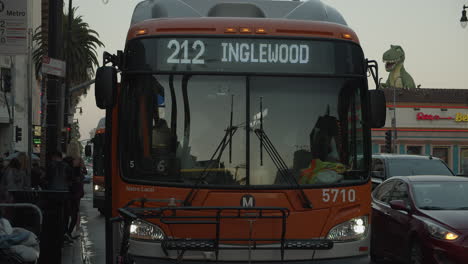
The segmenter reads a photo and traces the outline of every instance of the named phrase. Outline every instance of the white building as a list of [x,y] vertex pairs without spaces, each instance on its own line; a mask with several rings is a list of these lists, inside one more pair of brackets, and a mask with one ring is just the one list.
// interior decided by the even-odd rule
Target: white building
[[[2,73],[2,78],[9,73],[11,74],[11,92],[5,92],[2,85],[0,92],[0,154],[13,151],[28,151],[28,146],[27,142],[32,142],[28,137],[28,129],[30,128],[28,122],[28,55],[11,55],[2,54],[2,48],[0,44],[0,69]],[[36,81],[36,77],[34,71],[34,67],[32,67],[31,75],[32,89],[32,121],[33,125],[40,125],[40,83]],[[28,13],[29,11],[28,27],[34,31],[41,23],[41,1],[33,0],[28,0]],[[22,140],[15,143],[15,132],[14,130],[16,126],[22,128]],[[7,0],[5,5],[7,6],[9,2],[18,1],[16,0]]]

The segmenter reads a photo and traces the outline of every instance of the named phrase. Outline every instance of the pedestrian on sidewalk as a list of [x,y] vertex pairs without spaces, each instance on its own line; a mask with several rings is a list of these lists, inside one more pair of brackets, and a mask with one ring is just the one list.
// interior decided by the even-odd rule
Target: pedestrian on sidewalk
[[83,181],[84,177],[82,173],[81,158],[77,157],[67,157],[63,160],[72,167],[72,169],[69,202],[70,207],[68,220],[69,222],[67,228],[66,239],[76,239],[80,235],[73,235],[73,232],[78,221],[79,213],[80,201],[84,194]]

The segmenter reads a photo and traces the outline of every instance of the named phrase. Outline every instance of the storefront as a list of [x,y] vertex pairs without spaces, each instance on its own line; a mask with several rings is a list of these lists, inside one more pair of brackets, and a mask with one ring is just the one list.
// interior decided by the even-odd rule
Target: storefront
[[[431,155],[443,159],[455,173],[468,174],[468,90],[462,89],[425,89],[421,88],[412,90],[402,89],[385,89],[387,104],[387,119],[385,127],[380,129],[373,129],[373,153],[384,152],[385,132],[395,127],[397,132],[396,147],[393,153],[406,154]],[[391,126],[394,121],[396,126]]]

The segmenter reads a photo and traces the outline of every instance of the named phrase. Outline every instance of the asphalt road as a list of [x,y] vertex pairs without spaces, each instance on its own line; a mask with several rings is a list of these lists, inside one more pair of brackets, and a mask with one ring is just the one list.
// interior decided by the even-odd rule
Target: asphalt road
[[[82,232],[82,247],[85,264],[105,264],[105,219],[92,205],[92,184],[85,184],[85,195],[81,201],[80,213],[81,217],[80,217]],[[368,261],[364,261],[358,264],[371,264],[370,258]]]

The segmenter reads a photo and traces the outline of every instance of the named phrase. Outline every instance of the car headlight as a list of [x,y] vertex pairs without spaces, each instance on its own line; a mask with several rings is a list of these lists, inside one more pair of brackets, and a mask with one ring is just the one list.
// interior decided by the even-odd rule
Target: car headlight
[[362,216],[360,217],[354,218],[346,222],[337,225],[330,230],[326,238],[336,242],[342,242],[358,240],[362,239],[366,236],[368,229],[368,216]]
[[164,239],[165,237],[163,230],[156,225],[146,222],[139,220],[133,220],[130,226],[130,238],[133,239],[144,240],[148,240],[159,241]]
[[105,191],[105,187],[101,185],[96,185],[98,184],[94,185],[94,191],[103,192]]
[[425,224],[426,228],[430,235],[438,239],[450,241],[456,240],[459,236],[458,234],[454,233],[447,229],[435,223],[430,221],[425,220],[423,221]]

